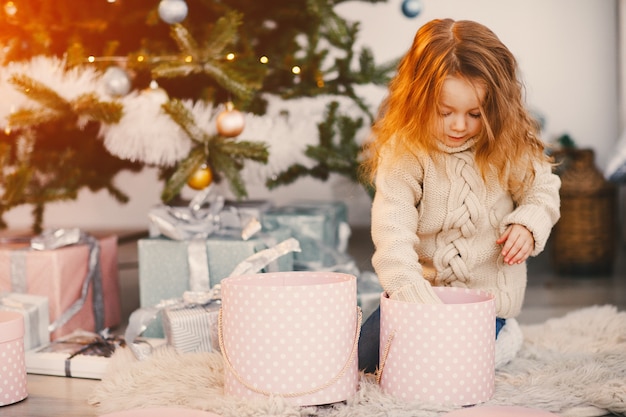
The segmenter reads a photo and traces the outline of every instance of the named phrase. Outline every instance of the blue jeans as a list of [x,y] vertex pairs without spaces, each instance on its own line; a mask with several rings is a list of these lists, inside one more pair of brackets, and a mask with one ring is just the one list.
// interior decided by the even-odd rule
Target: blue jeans
[[[358,362],[359,370],[363,370],[367,373],[374,373],[379,365],[380,323],[380,307],[378,307],[366,320],[362,326],[361,331],[358,348]],[[500,331],[505,324],[506,319],[500,318],[496,318],[495,337],[497,337]]]

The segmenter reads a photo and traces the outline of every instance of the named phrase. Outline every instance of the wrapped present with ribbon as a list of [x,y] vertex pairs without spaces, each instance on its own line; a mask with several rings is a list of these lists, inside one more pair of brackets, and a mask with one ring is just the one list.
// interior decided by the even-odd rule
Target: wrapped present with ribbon
[[[76,330],[42,347],[25,352],[26,373],[92,379],[101,379],[106,372],[109,360],[115,350],[126,345],[123,337],[111,335],[106,329],[98,333]],[[134,341],[135,345],[144,344],[154,348],[164,343],[161,339],[139,339]]]
[[[198,292],[206,292],[230,274],[237,265],[252,255],[261,251],[272,247],[292,236],[290,229],[285,227],[263,228],[259,219],[242,214],[232,205],[226,205],[223,196],[216,194],[210,185],[195,196],[188,206],[174,207],[160,205],[150,211],[150,237],[138,240],[139,281],[140,307],[148,307],[156,305],[163,300],[179,297],[187,291]],[[277,259],[266,266],[265,271],[286,271],[293,270],[293,253]],[[149,337],[164,337],[163,328],[160,318],[146,330],[145,335]]]
[[98,331],[117,326],[121,321],[121,313],[117,261],[117,236],[113,235],[97,238],[86,233],[77,228],[51,229],[33,237],[13,237],[0,239],[0,291],[44,296],[48,299],[50,340],[54,340],[75,330]]
[[316,263],[323,262],[324,251],[319,248],[345,253],[351,232],[347,217],[347,207],[344,202],[334,201],[299,200],[269,209],[262,214],[261,221],[263,227],[287,227],[292,231],[292,235],[300,241],[302,251],[294,256],[294,262],[297,270],[310,270],[310,263]]
[[50,343],[50,334],[48,330],[49,323],[49,303],[47,297],[35,295],[19,293],[0,292],[0,310],[19,312],[24,316],[24,349],[27,350],[33,349],[46,344]]
[[179,353],[192,352],[204,352],[219,351],[218,330],[218,324],[219,310],[221,306],[221,298],[218,284],[204,299],[197,300],[188,292],[183,295],[184,305],[172,306],[164,309],[162,317],[163,327],[167,343],[175,348]]
[[[125,334],[125,339],[138,358],[146,357],[150,353],[141,351],[145,346],[137,346],[132,342],[137,338],[142,335],[161,317],[166,340],[168,344],[173,346],[179,353],[209,351],[219,351],[218,330],[218,318],[221,305],[221,285],[218,283],[208,290],[186,291],[180,297],[161,300],[157,305],[138,308],[131,314]],[[237,265],[228,276],[237,276],[259,272],[276,260],[300,250],[299,242],[293,238],[289,238],[273,246],[253,254]]]

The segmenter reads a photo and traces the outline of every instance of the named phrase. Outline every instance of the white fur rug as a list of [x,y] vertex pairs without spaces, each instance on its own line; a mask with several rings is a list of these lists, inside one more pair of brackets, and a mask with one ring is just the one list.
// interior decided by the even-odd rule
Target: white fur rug
[[[521,326],[524,336],[524,345],[515,359],[496,373],[496,393],[486,405],[513,405],[538,408],[566,417],[589,417],[610,414],[626,415],[626,312],[621,312],[612,306],[596,306],[575,311],[563,317],[549,320],[542,324]],[[225,396],[223,392],[223,367],[221,355],[217,353],[198,353],[179,355],[171,348],[161,348],[145,361],[137,361],[127,348],[116,352],[105,377],[97,386],[89,399],[89,403],[95,405],[101,414],[136,408],[175,406],[206,410],[227,417],[269,416],[292,417],[318,416],[331,417],[391,416],[398,417],[437,417],[453,409],[419,403],[405,403],[381,392],[372,375],[363,375],[356,396],[343,403],[320,407],[295,407],[278,397],[252,401]]]

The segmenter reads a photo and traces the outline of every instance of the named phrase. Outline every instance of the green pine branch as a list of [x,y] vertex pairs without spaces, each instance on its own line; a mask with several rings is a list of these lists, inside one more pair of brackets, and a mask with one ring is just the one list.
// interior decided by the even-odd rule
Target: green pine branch
[[197,43],[187,28],[181,24],[173,24],[171,30],[171,35],[180,49],[181,59],[176,61],[169,61],[161,62],[152,69],[153,78],[178,78],[187,76],[193,73],[205,74],[215,81],[220,86],[244,101],[250,100],[254,91],[262,86],[260,80],[244,76],[236,67],[229,62],[224,62],[227,52],[226,48],[234,43],[237,37],[238,30],[242,23],[242,14],[231,10],[224,16],[220,17],[210,32],[206,42],[201,45]]
[[229,186],[239,199],[248,195],[240,172],[243,167],[245,160],[252,160],[263,163],[267,163],[269,154],[267,144],[263,142],[247,141],[238,141],[234,138],[228,138],[217,135],[210,135],[196,124],[192,114],[177,100],[171,100],[162,106],[165,111],[197,145],[190,153],[188,157],[179,164],[167,182],[161,196],[162,201],[167,202],[172,201],[180,192],[193,172],[203,164],[207,164],[212,170],[214,177],[214,181],[219,182],[223,177],[227,179]]
[[29,147],[21,144],[26,141],[20,137],[28,134],[29,129],[0,136],[2,167],[11,167],[7,170],[0,170],[0,181],[3,186],[0,195],[0,224],[3,213],[22,205],[31,205],[33,216],[32,230],[36,233],[41,231],[45,206],[51,202],[75,200],[81,188],[86,187],[93,191],[106,189],[112,197],[121,202],[128,201],[128,197],[113,184],[113,177],[122,169],[137,171],[141,166],[111,156],[105,149],[100,141],[94,139],[97,133],[97,124],[90,124],[82,130],[61,130],[51,127],[51,131],[64,131],[61,137],[46,137],[46,141],[35,138],[33,148],[22,151],[16,148]]
[[270,190],[282,185],[290,184],[302,177],[309,176],[326,181],[332,172],[346,177],[355,182],[359,182],[359,159],[361,148],[356,143],[354,139],[357,132],[363,125],[364,121],[362,118],[353,119],[339,113],[339,102],[333,101],[327,107],[324,121],[318,124],[319,142],[318,146],[308,146],[305,151],[306,156],[316,162],[310,169],[300,164],[293,164],[273,178],[266,181],[266,185]]
[[66,100],[50,87],[24,74],[14,74],[9,81],[26,96],[42,105],[43,109],[35,109],[25,108],[19,109],[9,115],[9,125],[13,128],[26,128],[62,120],[74,123],[80,116],[85,117],[89,120],[107,123],[117,123],[122,117],[122,104],[115,102],[108,102],[100,101],[95,93],[86,93],[71,101]]
[[161,200],[165,203],[172,201],[180,192],[186,184],[189,177],[205,162],[206,158],[205,152],[203,146],[196,146],[183,161],[178,164],[175,171],[170,176],[167,180],[161,195]]
[[100,101],[95,93],[89,93],[78,96],[72,103],[72,109],[77,115],[84,116],[91,120],[108,124],[114,124],[119,122],[123,113],[123,107],[121,103],[117,102],[108,102]]
[[162,105],[163,110],[170,116],[175,123],[177,123],[190,139],[197,143],[208,144],[210,140],[210,136],[197,125],[192,115],[184,106],[180,100],[172,99]]
[[247,141],[239,141],[234,138],[230,138],[216,137],[211,147],[213,151],[231,156],[234,159],[240,159],[238,160],[248,159],[263,163],[267,163],[269,154],[267,144],[263,142]]
[[15,74],[10,77],[9,82],[13,84],[16,88],[28,97],[54,112],[61,114],[66,114],[71,112],[71,105],[51,88],[40,82],[24,74]]

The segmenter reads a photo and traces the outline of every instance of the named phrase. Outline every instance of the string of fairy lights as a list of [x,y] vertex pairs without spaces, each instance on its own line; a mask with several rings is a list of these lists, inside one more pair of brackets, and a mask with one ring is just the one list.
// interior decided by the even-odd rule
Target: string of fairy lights
[[[98,57],[91,55],[86,58],[86,61],[90,63],[105,62],[109,62],[121,64],[125,64],[129,61],[127,57],[119,56],[114,56]],[[135,58],[138,63],[143,63],[150,59],[150,63],[156,63],[166,61],[176,61],[180,60],[180,56],[167,56],[151,57],[149,58],[145,55],[140,54]],[[292,74],[299,75],[303,69],[298,65],[293,65],[290,70]],[[230,52],[230,53],[225,54],[224,59],[227,61],[233,61],[237,58],[235,53]],[[261,55],[257,60],[262,64],[269,64],[270,59],[265,55]],[[190,54],[182,59],[187,63],[193,62],[193,58]]]
[[[182,23],[188,15],[188,7],[185,0],[160,0],[158,7],[158,12],[159,16],[165,23],[172,24]],[[158,58],[152,58],[152,64],[156,61],[170,60],[174,61],[180,59],[179,57],[162,57]],[[258,59],[259,62],[264,65],[269,64],[270,58],[265,55],[261,55]],[[297,65],[291,67],[291,73],[297,76],[301,73],[301,67]],[[225,55],[224,59],[227,61],[232,61],[236,59],[236,55],[230,52]],[[194,60],[192,56],[186,56],[184,59],[185,62],[190,63]],[[140,62],[144,61],[146,57],[142,55],[138,55],[136,59]],[[89,58],[90,62],[95,62],[98,58],[91,56]],[[107,0],[108,2],[113,3],[118,0]],[[103,58],[105,61],[107,58]]]
[[[174,24],[183,22],[187,16],[188,12],[188,7],[185,0],[160,0],[158,7],[158,13],[160,18],[165,22],[169,24]],[[128,57],[122,56],[99,56],[91,55],[86,58],[87,63],[96,63],[109,62],[124,66],[128,61]],[[140,53],[134,58],[139,64],[148,62],[153,64],[168,61],[174,62],[180,60],[180,56],[159,56],[149,57]],[[8,1],[3,5],[4,13],[8,16],[15,16],[18,12],[18,7],[14,1]],[[293,75],[298,76],[302,71],[301,67],[297,65],[293,65],[290,70]],[[266,55],[261,55],[258,59],[259,63],[265,65],[269,64],[270,58]],[[230,52],[225,54],[224,59],[227,61],[233,61],[237,58],[235,53]],[[193,62],[193,57],[189,55],[183,58],[184,62],[189,63]],[[108,3],[113,4],[121,0],[104,0]]]
[[[159,0],[158,11],[159,16],[165,23],[172,24],[180,23],[184,21],[188,15],[189,9],[185,0]],[[423,10],[423,0],[402,0],[401,7],[401,11],[406,17],[413,18],[417,17]],[[117,56],[97,57],[91,54],[87,59],[88,63],[104,62],[108,62],[120,64],[127,64],[128,57]],[[153,57],[149,58],[144,55],[140,54],[135,57],[138,63],[144,63],[149,59],[152,64],[165,61],[175,61],[180,60],[180,56],[167,56]],[[7,1],[4,5],[4,11],[7,16],[15,16],[19,10],[14,1]],[[298,65],[294,65],[289,69],[293,75],[297,76],[302,72],[302,68]],[[261,55],[258,59],[259,63],[266,65],[271,61],[267,55]],[[232,61],[237,57],[233,52],[226,54],[224,58],[227,61]],[[183,58],[185,62],[189,63],[193,61],[193,56],[187,56]],[[111,5],[121,0],[104,0]]]

